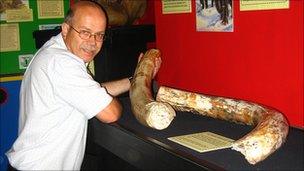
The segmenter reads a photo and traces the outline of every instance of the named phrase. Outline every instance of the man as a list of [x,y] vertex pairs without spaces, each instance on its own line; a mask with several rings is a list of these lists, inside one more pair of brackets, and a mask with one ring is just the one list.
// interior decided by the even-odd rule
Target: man
[[[16,169],[21,170],[79,170],[84,156],[87,126],[87,120],[95,116],[102,122],[109,123],[118,120],[121,114],[122,108],[120,104],[116,99],[112,97],[128,91],[130,87],[130,83],[128,78],[111,82],[100,84],[94,81],[90,75],[86,72],[86,63],[90,62],[102,47],[103,39],[106,28],[107,22],[105,13],[99,5],[93,2],[87,1],[79,1],[72,6],[62,26],[62,32],[48,41],[44,45],[36,54],[25,73],[22,83],[20,97],[19,136],[7,154],[11,166]],[[162,59],[156,61],[155,75],[159,68]]]

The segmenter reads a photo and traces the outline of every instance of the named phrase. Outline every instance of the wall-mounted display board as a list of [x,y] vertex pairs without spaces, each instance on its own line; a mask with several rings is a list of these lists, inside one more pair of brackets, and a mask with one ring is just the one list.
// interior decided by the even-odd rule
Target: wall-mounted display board
[[8,75],[13,74],[23,74],[31,58],[37,50],[35,46],[35,42],[33,36],[33,31],[43,28],[45,29],[60,25],[64,19],[64,15],[61,14],[66,14],[70,4],[70,1],[62,0],[52,0],[47,3],[45,3],[49,1],[41,0],[28,0],[16,1],[16,3],[23,3],[18,5],[14,8],[12,5],[14,0],[10,1],[6,1],[0,0],[1,2],[6,3],[12,3],[0,8],[8,7],[5,9],[0,9],[1,19],[1,33],[0,68],[0,76]]
[[7,169],[8,160],[5,154],[10,148],[15,140],[17,136],[18,130],[18,126],[19,96],[19,92],[22,78],[19,76],[16,76],[12,77],[4,77],[0,78],[0,170],[2,171],[6,171]]

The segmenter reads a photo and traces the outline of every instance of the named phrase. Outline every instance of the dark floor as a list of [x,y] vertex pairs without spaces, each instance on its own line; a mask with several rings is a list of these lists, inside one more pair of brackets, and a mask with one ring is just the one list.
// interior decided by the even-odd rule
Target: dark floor
[[81,169],[82,170],[127,170],[138,171],[140,170],[133,166],[111,153],[107,150],[89,141],[88,143],[87,141],[87,147],[86,152]]

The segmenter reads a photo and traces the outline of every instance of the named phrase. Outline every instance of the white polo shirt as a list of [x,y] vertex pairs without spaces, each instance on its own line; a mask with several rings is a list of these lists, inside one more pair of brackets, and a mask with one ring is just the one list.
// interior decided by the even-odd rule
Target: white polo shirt
[[112,101],[112,97],[96,82],[92,78],[87,72],[85,62],[80,58],[68,51],[60,33],[56,36],[51,38],[35,55],[25,73],[22,82],[20,94],[19,133],[18,137],[11,149],[7,152],[7,156],[11,165],[19,170],[79,170],[84,156],[87,127],[87,121],[108,105]]

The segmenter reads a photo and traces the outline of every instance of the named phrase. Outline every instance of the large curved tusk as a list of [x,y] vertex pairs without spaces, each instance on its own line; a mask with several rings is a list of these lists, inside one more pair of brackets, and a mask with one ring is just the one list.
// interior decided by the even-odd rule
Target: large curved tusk
[[153,71],[155,66],[155,62],[154,62],[156,58],[160,57],[160,51],[156,49],[149,49],[144,55],[138,64],[135,71],[131,85],[129,93],[131,104],[131,108],[133,113],[138,121],[142,124],[149,127],[160,130],[168,127],[175,116],[175,111],[168,103],[160,102],[156,102],[153,97],[151,90],[151,86]]
[[282,145],[285,141],[288,133],[289,127],[288,123],[283,114],[273,109],[249,102],[241,100],[212,96],[179,90],[163,86],[161,86],[157,94],[156,100],[162,102],[168,102],[174,109],[181,111],[187,111],[215,118],[221,119],[238,123],[242,123],[256,126],[253,130],[243,137],[232,144],[232,149],[242,153],[250,164],[255,164],[265,159]]

